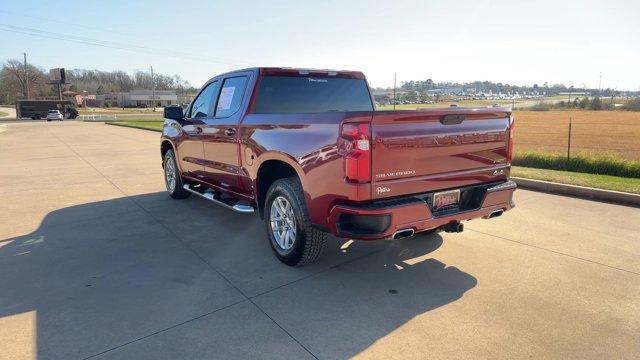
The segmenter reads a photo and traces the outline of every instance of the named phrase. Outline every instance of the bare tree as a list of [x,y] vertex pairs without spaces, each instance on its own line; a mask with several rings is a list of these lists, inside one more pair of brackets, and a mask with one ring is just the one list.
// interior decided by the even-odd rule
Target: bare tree
[[0,70],[0,92],[5,92],[9,98],[4,100],[7,102],[12,102],[19,98],[26,98],[27,94],[27,85],[28,83],[30,93],[36,96],[44,96],[50,92],[50,86],[47,82],[47,78],[44,71],[31,64],[27,64],[27,70],[25,74],[24,63],[19,60],[13,59],[8,59],[2,66]]

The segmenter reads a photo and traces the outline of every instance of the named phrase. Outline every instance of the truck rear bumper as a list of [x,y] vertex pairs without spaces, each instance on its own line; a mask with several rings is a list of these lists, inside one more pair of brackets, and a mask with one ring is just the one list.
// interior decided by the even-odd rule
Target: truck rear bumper
[[330,232],[337,237],[365,240],[392,238],[396,232],[410,229],[414,232],[418,232],[436,228],[448,224],[483,217],[487,218],[511,209],[515,205],[512,198],[517,186],[512,180],[504,182],[480,185],[461,188],[461,203],[459,207],[448,211],[432,212],[430,203],[433,193],[420,194],[408,197],[385,200],[362,206],[346,205],[335,205],[330,212],[328,220]]

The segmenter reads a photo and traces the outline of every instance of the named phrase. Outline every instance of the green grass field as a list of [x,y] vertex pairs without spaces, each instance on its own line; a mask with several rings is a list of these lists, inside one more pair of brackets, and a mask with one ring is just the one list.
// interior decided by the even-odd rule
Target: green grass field
[[130,120],[122,121],[107,122],[113,124],[125,125],[129,126],[149,129],[156,130],[162,130],[163,126],[163,120],[157,120],[135,119]]
[[511,173],[512,176],[553,182],[574,185],[611,190],[640,194],[640,179],[634,178],[619,177],[607,175],[601,175],[563,171],[544,169],[530,168],[517,166],[513,166]]
[[636,178],[640,179],[640,161],[634,161],[625,159],[612,155],[573,155],[568,162],[566,156],[536,152],[523,152],[521,153],[516,153],[513,160],[513,164],[517,166],[574,172],[616,176]]

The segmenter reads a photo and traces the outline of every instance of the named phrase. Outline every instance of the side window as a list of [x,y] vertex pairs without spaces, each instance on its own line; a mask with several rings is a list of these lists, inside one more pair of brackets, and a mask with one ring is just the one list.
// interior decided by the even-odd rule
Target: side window
[[240,77],[234,77],[225,79],[218,98],[215,115],[217,117],[226,117],[234,114],[239,109],[248,78],[245,75]]
[[220,82],[216,81],[209,84],[198,96],[193,102],[190,115],[191,118],[212,117],[213,115],[215,97],[216,97],[219,83]]

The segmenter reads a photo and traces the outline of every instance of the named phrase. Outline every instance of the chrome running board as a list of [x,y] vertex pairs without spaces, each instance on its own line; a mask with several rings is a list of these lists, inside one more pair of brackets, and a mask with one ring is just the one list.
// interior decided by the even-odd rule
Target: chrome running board
[[184,184],[183,188],[187,191],[210,201],[216,204],[239,213],[247,214],[254,213],[255,210],[252,206],[243,204],[235,203],[237,204],[228,203],[216,197],[215,193],[211,191],[201,192],[194,189],[188,184]]

